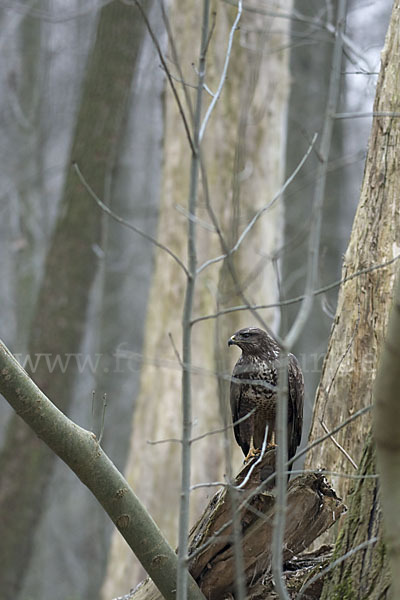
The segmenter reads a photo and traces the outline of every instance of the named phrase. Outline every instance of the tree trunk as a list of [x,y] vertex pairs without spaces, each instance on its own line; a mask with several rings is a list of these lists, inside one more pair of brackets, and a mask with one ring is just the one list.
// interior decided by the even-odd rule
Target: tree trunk
[[329,600],[347,598],[351,598],[355,600],[382,600],[389,597],[390,579],[386,549],[382,537],[382,515],[378,485],[378,480],[374,477],[376,469],[374,443],[371,435],[369,434],[357,474],[361,477],[354,484],[350,495],[349,510],[344,519],[344,525],[337,539],[333,556],[331,562],[342,559],[347,553],[351,554],[337,565],[325,580],[320,600]]
[[[374,116],[360,201],[355,218],[349,246],[345,255],[342,276],[348,280],[341,285],[335,319],[316,400],[310,437],[311,442],[337,425],[358,410],[372,404],[372,384],[376,371],[378,354],[381,347],[387,323],[396,267],[394,262],[382,268],[367,270],[398,257],[400,249],[400,203],[397,150],[400,140],[399,117]],[[396,1],[382,57],[382,65],[376,92],[374,111],[398,111],[400,91],[398,75],[399,47],[399,13]],[[339,473],[354,473],[354,467],[330,439],[312,449],[308,456],[305,465],[311,468],[322,466]],[[365,440],[371,425],[371,414],[366,414],[339,432],[335,438],[357,464],[360,460]],[[338,475],[333,478],[334,486],[345,500],[352,481]]]
[[[245,12],[239,31],[235,35],[227,82],[210,121],[202,146],[213,209],[219,220],[223,234],[228,244],[236,240],[256,211],[267,204],[282,183],[283,172],[282,155],[284,140],[288,82],[286,53],[278,50],[284,43],[287,21],[280,23],[279,33],[268,34],[270,18]],[[181,437],[180,393],[181,371],[168,334],[170,333],[177,348],[181,347],[181,320],[185,276],[173,260],[158,249],[147,318],[140,392],[135,410],[131,450],[126,473],[141,498],[171,543],[176,546],[180,472],[180,444],[175,442],[149,446],[148,441]],[[227,381],[218,379],[229,375],[234,357],[226,349],[227,338],[242,324],[255,322],[252,316],[225,316],[217,326],[214,319],[195,323],[193,333],[194,375],[193,436],[221,427],[220,409],[217,398],[220,390],[224,411],[227,394]],[[164,160],[163,190],[158,239],[185,261],[187,215],[178,209],[187,204],[190,149],[171,91],[167,89],[165,105]],[[268,260],[281,239],[281,210],[278,204],[261,220],[234,260],[241,284],[251,301],[266,303],[277,299],[276,276]],[[198,51],[200,5],[175,1],[171,6],[169,16],[185,82],[191,85],[195,80],[192,63],[197,63]],[[238,302],[238,297],[228,271],[220,262],[203,271],[198,278],[195,296],[195,317],[205,315]],[[145,575],[119,537],[115,535],[103,593],[103,598],[126,592]],[[232,466],[224,464],[223,435],[200,440],[192,445],[192,484],[219,479],[222,473],[230,472]],[[207,85],[215,92],[221,74],[229,34],[237,9],[229,4],[215,3],[217,10],[216,20],[207,55]],[[210,216],[206,209],[204,194],[200,188],[198,240],[197,248],[199,264],[222,253],[217,234],[209,231]],[[199,514],[208,494],[206,488],[192,494],[192,518]],[[175,79],[182,79],[173,60],[167,63]],[[277,315],[275,310],[267,321],[273,325]],[[290,11],[290,0],[280,4]],[[179,95],[185,103],[180,85],[176,83]],[[243,458],[235,451],[237,466]],[[167,57],[174,58],[170,47]]]
[[[321,421],[331,428],[349,415],[372,402],[372,387],[386,329],[396,267],[392,264],[356,277],[341,286],[337,313],[318,395],[312,434],[314,438],[322,434]],[[385,545],[382,539],[382,520],[377,479],[369,476],[376,474],[374,444],[370,435],[371,417],[369,413],[345,429],[337,436],[338,440],[358,463],[364,439],[368,439],[356,474],[362,476],[354,485],[353,480],[337,476],[338,486],[347,496],[352,485],[349,513],[343,521],[337,540],[334,559],[343,559],[334,569],[333,576],[326,579],[321,598],[327,600],[332,598],[379,599],[388,597],[390,582]],[[344,276],[349,277],[358,271],[392,259],[399,255],[400,241],[399,221],[400,213],[400,184],[397,149],[400,142],[400,126],[398,117],[376,115],[373,123],[361,197],[348,250],[345,257]],[[382,65],[377,87],[374,108],[376,112],[399,112],[400,84],[398,74],[400,51],[400,4],[398,0],[394,4],[392,16],[382,56]],[[353,469],[332,442],[328,442],[312,451],[307,460],[308,465],[324,464],[334,471],[355,473]]]
[[[79,352],[85,330],[85,322],[92,284],[97,271],[98,259],[93,247],[100,244],[102,215],[90,199],[73,168],[69,165],[63,197],[61,215],[57,224],[49,250],[28,348],[29,354],[36,368],[31,369],[36,382],[46,393],[58,400],[58,405],[63,411],[67,411],[72,395],[77,371],[73,364],[64,372],[50,369],[45,357],[53,362]],[[137,21],[136,10],[113,1],[102,10],[96,41],[89,63],[71,153],[71,163],[76,162],[98,195],[103,195],[107,175],[113,164],[116,143],[119,138],[139,42],[134,33]],[[15,414],[9,423],[5,445],[0,456],[1,485],[0,504],[0,528],[2,532],[0,586],[1,598],[10,598],[20,589],[29,560],[34,533],[44,504],[44,496],[55,458]]]
[[395,295],[390,317],[385,344],[380,361],[374,387],[375,404],[374,409],[374,436],[377,447],[378,466],[380,477],[385,536],[392,575],[392,593],[394,598],[400,597],[400,520],[398,516],[398,510],[400,499],[400,412],[398,381],[398,376],[400,369],[400,280],[398,276]]

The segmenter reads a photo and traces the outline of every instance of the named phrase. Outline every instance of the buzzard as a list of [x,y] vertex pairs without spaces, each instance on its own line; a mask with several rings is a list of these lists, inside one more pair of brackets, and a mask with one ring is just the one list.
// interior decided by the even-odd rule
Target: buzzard
[[[242,355],[238,360],[233,370],[230,392],[230,400],[235,437],[247,460],[260,453],[264,440],[266,427],[268,426],[267,440],[268,444],[274,443],[277,393],[280,348],[276,341],[266,332],[258,328],[250,327],[239,330],[228,340],[228,345],[237,345],[242,351]],[[289,353],[288,358],[288,459],[294,456],[301,440],[303,415],[304,381],[300,366],[295,356]],[[238,421],[250,413],[249,417],[239,422]],[[263,383],[251,383],[252,379]]]

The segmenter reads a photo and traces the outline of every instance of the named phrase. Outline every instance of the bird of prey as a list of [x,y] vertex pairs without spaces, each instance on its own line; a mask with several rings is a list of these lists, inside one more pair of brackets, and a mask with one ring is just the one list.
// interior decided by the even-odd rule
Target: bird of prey
[[[230,392],[230,400],[235,437],[245,456],[245,461],[260,453],[268,425],[267,444],[274,444],[278,394],[278,379],[280,348],[276,341],[266,332],[258,328],[250,327],[239,330],[228,340],[228,345],[236,345],[242,350],[242,354],[238,360],[233,370]],[[288,419],[287,423],[288,459],[294,456],[301,440],[303,416],[304,380],[300,366],[295,356],[289,353],[288,358]],[[250,413],[248,418],[242,419]]]

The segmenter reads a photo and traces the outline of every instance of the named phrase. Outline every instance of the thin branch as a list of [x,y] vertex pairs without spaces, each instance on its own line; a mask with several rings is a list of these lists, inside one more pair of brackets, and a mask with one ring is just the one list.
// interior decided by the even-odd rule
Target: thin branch
[[235,486],[235,489],[239,490],[244,487],[247,483],[256,466],[261,462],[264,456],[267,445],[268,434],[268,430],[269,428],[267,423],[265,430],[263,442],[259,458],[252,465],[243,481],[237,486]]
[[344,119],[357,118],[380,117],[400,117],[400,112],[384,111],[371,111],[367,112],[363,112],[343,113],[336,113],[334,116],[335,119]]
[[182,439],[178,438],[164,438],[166,439],[151,441],[153,440],[148,440],[145,442],[149,445],[157,445],[167,443],[177,443],[181,444],[182,443]]
[[185,131],[192,153],[195,153],[194,141],[191,136],[189,124],[187,119],[181,102],[172,77],[171,76],[157,38],[151,26],[146,14],[138,0],[132,0],[132,2],[128,0],[122,0],[126,4],[132,5],[132,3],[138,7],[154,45],[168,80],[171,88],[181,116]]
[[105,416],[107,405],[107,394],[105,393],[104,392],[103,397],[102,413],[101,418],[101,425],[98,443],[101,445],[102,438],[103,438],[105,423]]
[[[198,317],[192,320],[192,324],[209,319],[214,319],[232,312],[237,312],[247,310],[261,310],[291,305],[303,301],[305,298],[305,293],[296,297],[274,303],[255,305],[241,305],[221,310],[211,314]],[[362,269],[348,276],[313,291],[311,295],[316,296],[325,293],[340,286],[341,284],[346,283],[357,277],[391,265],[399,259],[400,259],[400,254],[385,262]]]
[[[254,6],[246,5],[243,10],[278,18],[287,19],[294,22],[298,22],[311,25],[312,27],[306,34],[306,39],[310,39],[310,32],[313,33],[317,28],[327,32],[331,37],[335,37],[337,31],[335,26],[330,19],[330,15],[325,19],[320,18],[317,12],[317,17],[309,17],[294,9],[290,12],[285,13],[281,11],[275,11],[268,9],[264,9],[259,6]],[[367,72],[372,71],[372,66],[370,65],[362,48],[359,48],[350,37],[343,32],[342,35],[344,52],[351,62],[356,62],[351,56],[355,57],[359,63],[359,70]],[[227,3],[237,7],[237,1],[233,0],[223,0]],[[323,10],[318,13],[323,15],[326,12]],[[364,70],[360,63],[366,65]],[[292,31],[292,36],[295,34]]]
[[[191,443],[198,441],[215,434],[222,433],[229,430],[233,428],[237,425],[243,422],[249,418],[253,415],[256,409],[254,408],[248,413],[239,419],[233,422],[226,425],[225,427],[210,431],[195,437],[191,438]],[[155,445],[164,443],[169,442],[177,442],[181,443],[183,440],[176,438],[170,438],[166,439],[152,441],[147,441],[147,443],[151,445]],[[254,379],[250,382],[254,384]],[[237,381],[243,382],[243,380],[239,380]]]
[[295,600],[300,600],[303,596],[305,591],[321,578],[328,574],[330,572],[337,566],[342,563],[357,552],[364,549],[378,541],[378,537],[373,537],[361,543],[331,563],[324,569],[316,574],[303,585],[300,591]]
[[168,335],[169,338],[175,355],[181,368],[183,368],[183,363],[178,350],[176,346],[171,332],[169,332]]
[[345,25],[347,0],[339,0],[335,43],[332,61],[332,70],[329,87],[326,113],[319,152],[321,157],[314,194],[313,213],[313,224],[309,241],[307,275],[304,298],[299,311],[293,324],[285,339],[285,346],[291,349],[300,334],[311,311],[314,297],[313,293],[318,276],[318,263],[322,216],[322,208],[324,199],[327,171],[334,121],[334,115],[336,111],[339,98],[343,41],[342,37]]
[[[165,9],[165,4],[164,0],[161,0],[161,9],[163,21],[167,32],[168,40],[172,55],[173,60],[176,67],[178,71],[179,76],[184,85],[183,90],[191,121],[193,121],[194,117],[193,107],[190,95],[186,87],[184,80],[183,72],[181,66],[181,64],[175,42],[170,23],[167,12]],[[197,85],[193,85],[193,87],[197,89]],[[172,77],[171,73],[170,75],[171,79]]]
[[97,195],[87,181],[81,171],[77,163],[73,163],[73,167],[83,185],[90,195],[101,209],[104,212],[115,221],[133,231],[159,248],[171,256],[182,269],[187,277],[188,271],[186,267],[179,257],[175,253],[162,243],[158,242],[155,238],[141,230],[112,211]]
[[205,129],[211,114],[219,98],[225,82],[226,78],[227,71],[230,59],[233,41],[234,34],[238,26],[241,17],[242,11],[242,0],[238,0],[238,7],[237,14],[229,34],[227,51],[226,52],[224,64],[220,80],[218,87],[208,108],[200,128],[199,137],[200,143],[204,135]]
[[[340,451],[346,458],[351,464],[356,471],[358,467],[358,466],[347,451],[343,448],[335,438],[331,434],[330,438],[333,443]],[[321,420],[320,422],[321,426],[326,433],[329,433],[328,427],[326,426],[325,422]]]
[[[226,264],[235,287],[237,293],[241,297],[243,302],[246,304],[256,320],[265,330],[269,331],[269,327],[262,317],[256,311],[251,309],[251,306],[246,297],[238,278],[235,267],[231,259],[230,251],[223,235],[217,218],[211,204],[210,199],[207,174],[202,156],[200,154],[200,159],[204,198],[206,208],[210,216],[211,221],[214,225],[216,232],[218,235],[221,247],[225,254]],[[279,342],[279,338],[277,338],[278,344]]]
[[231,255],[237,251],[245,238],[258,220],[265,212],[269,210],[284,193],[287,188],[299,172],[309,156],[315,144],[318,134],[315,133],[307,150],[297,166],[296,167],[293,172],[285,182],[281,188],[275,194],[269,203],[267,204],[258,211],[246,227],[233,247],[227,253],[206,261],[197,269],[197,274],[201,273],[205,268],[222,260],[226,259],[228,255]]
[[176,210],[182,214],[188,219],[194,220],[196,223],[206,230],[215,233],[215,229],[213,225],[211,225],[207,222],[206,221],[201,219],[197,216],[191,215],[183,206],[176,204],[178,205],[175,205]]
[[[328,470],[326,469],[322,469],[317,472],[327,476],[341,478],[360,481],[366,479],[379,479],[379,475],[377,473],[373,474],[363,474],[361,475],[349,473]],[[297,469],[289,471],[293,475],[300,475],[310,473],[315,473],[315,469]]]
[[215,482],[210,482],[195,484],[190,487],[191,491],[198,489],[204,488],[215,487],[227,487],[231,484],[221,481],[217,481]]
[[[314,297],[314,292],[318,278],[319,253],[322,219],[322,210],[324,198],[329,156],[334,122],[334,115],[337,110],[340,88],[341,67],[343,50],[343,34],[345,25],[347,0],[339,0],[335,33],[335,41],[332,62],[332,68],[329,85],[327,106],[319,151],[321,159],[317,173],[317,178],[314,192],[313,213],[313,222],[309,239],[307,267],[307,276],[304,297],[293,324],[284,339],[282,347],[286,350],[293,348],[311,313]],[[274,517],[273,540],[272,569],[278,594],[281,600],[288,600],[289,596],[283,578],[283,543],[286,519],[286,506],[287,480],[284,474],[287,454],[287,365],[285,361],[279,370],[279,397],[276,422],[278,447],[276,465],[276,493],[278,506]],[[287,362],[287,353],[284,357]]]

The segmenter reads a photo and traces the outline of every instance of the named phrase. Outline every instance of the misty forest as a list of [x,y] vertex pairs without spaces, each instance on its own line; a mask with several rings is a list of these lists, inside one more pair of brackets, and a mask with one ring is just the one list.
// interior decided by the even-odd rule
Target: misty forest
[[[400,91],[400,0],[97,0],[0,1],[0,111],[2,128],[0,194],[0,395],[0,600],[224,600],[400,599],[400,406],[397,376],[400,371]],[[231,414],[234,365],[240,356],[238,329],[251,327],[270,332],[281,349],[273,389],[276,405],[275,444],[265,443],[247,460],[237,442],[241,421],[252,423],[253,415]],[[303,421],[295,451],[290,456],[292,406],[289,352],[296,356],[304,377]]]

